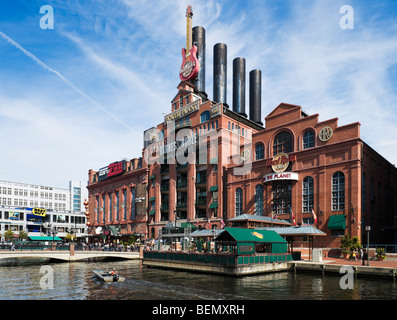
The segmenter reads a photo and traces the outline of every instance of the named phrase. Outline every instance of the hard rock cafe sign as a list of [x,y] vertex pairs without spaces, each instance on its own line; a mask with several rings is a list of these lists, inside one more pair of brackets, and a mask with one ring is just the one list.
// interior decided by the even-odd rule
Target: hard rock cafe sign
[[186,11],[187,23],[186,47],[182,49],[182,55],[183,61],[179,73],[181,81],[186,81],[194,79],[197,75],[199,70],[199,63],[197,57],[197,50],[198,50],[196,46],[192,44],[192,19],[193,13],[192,8],[189,4]]
[[292,155],[288,156],[287,154],[283,153],[279,153],[271,159],[268,159],[266,163],[267,166],[271,166],[274,172],[275,173],[268,174],[263,177],[262,183],[267,183],[272,181],[281,180],[291,180],[298,181],[299,176],[298,173],[290,172],[285,172],[288,168],[290,164],[296,161],[296,156]]
[[288,167],[290,163],[292,163],[296,161],[296,157],[297,156],[293,155],[288,156],[287,154],[283,153],[279,153],[271,159],[266,160],[266,166],[271,166],[274,172],[277,173],[281,173],[287,170]]

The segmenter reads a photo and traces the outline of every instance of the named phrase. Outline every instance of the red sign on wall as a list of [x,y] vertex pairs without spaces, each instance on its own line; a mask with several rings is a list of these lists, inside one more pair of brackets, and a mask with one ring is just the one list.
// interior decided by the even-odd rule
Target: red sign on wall
[[100,181],[113,177],[120,175],[124,173],[126,169],[126,162],[124,159],[123,161],[117,162],[111,164],[106,167],[99,169],[98,176],[98,181]]

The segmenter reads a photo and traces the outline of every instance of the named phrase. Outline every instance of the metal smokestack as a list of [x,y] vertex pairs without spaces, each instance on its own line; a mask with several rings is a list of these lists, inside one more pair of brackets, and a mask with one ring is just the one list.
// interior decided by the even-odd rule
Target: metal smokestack
[[198,49],[197,54],[197,58],[199,62],[199,72],[195,81],[194,80],[194,84],[198,93],[206,99],[207,99],[207,95],[205,91],[206,64],[206,41],[205,30],[202,26],[197,26],[193,28],[193,44],[197,46]]
[[249,96],[250,100],[250,107],[249,116],[250,120],[251,120],[263,126],[263,124],[261,121],[261,71],[259,70],[252,70],[250,73],[250,92]]
[[214,70],[213,75],[214,79],[213,96],[213,101],[223,103],[227,107],[227,76],[227,48],[226,44],[219,43],[214,46]]
[[244,58],[237,57],[233,61],[233,111],[234,111],[247,118],[247,114],[245,112],[246,88],[246,62]]

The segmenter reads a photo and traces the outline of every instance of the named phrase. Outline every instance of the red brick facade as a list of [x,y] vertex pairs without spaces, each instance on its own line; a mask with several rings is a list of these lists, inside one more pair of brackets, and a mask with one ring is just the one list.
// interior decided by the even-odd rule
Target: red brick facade
[[[107,220],[106,224],[121,225],[121,234],[133,234],[137,224],[145,223],[145,237],[157,238],[161,229],[168,223],[175,221],[177,211],[179,221],[192,223],[205,228],[220,228],[237,214],[257,214],[269,217],[275,212],[280,219],[292,221],[290,208],[298,224],[313,224],[312,208],[317,217],[316,227],[328,235],[321,241],[328,246],[339,246],[341,235],[357,236],[362,240],[364,222],[373,227],[371,242],[394,241],[397,194],[397,169],[384,159],[360,139],[360,123],[338,126],[338,118],[319,122],[319,114],[307,115],[299,106],[282,103],[267,116],[263,127],[230,110],[221,104],[216,104],[210,100],[204,101],[194,93],[193,87],[187,83],[180,83],[179,92],[172,101],[172,113],[146,137],[147,147],[143,152],[142,168],[131,170],[118,177],[99,182],[92,180],[98,173],[91,170],[89,176],[90,212],[98,211],[97,196],[127,190],[126,211],[131,210],[131,190],[138,184],[146,187],[145,206],[145,218],[114,221]],[[273,157],[281,153],[286,155],[281,162],[290,163],[278,176],[269,176],[270,181],[263,182],[264,176],[275,173],[271,165],[279,161]],[[330,226],[331,216],[345,216],[340,227]],[[196,157],[192,150],[198,152],[201,148],[207,151],[204,161],[198,158],[202,163],[195,163]],[[184,149],[172,142],[182,139],[192,149]],[[181,164],[177,156],[187,154],[188,164]],[[247,163],[249,170],[238,176],[235,170],[244,167]],[[90,220],[94,229],[104,221],[94,221],[91,213]],[[103,206],[100,198],[99,207]]]

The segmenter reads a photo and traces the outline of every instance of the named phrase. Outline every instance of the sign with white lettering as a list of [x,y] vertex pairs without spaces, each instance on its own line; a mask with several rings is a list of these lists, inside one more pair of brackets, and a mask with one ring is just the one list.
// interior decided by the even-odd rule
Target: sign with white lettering
[[263,178],[262,183],[265,183],[273,181],[282,180],[291,180],[298,181],[298,173],[290,172],[286,172],[282,173],[274,173],[266,175]]
[[98,174],[98,181],[102,181],[109,178],[113,177],[118,176],[124,173],[126,169],[126,162],[124,159],[123,161],[117,162],[111,164],[106,167],[99,169]]

